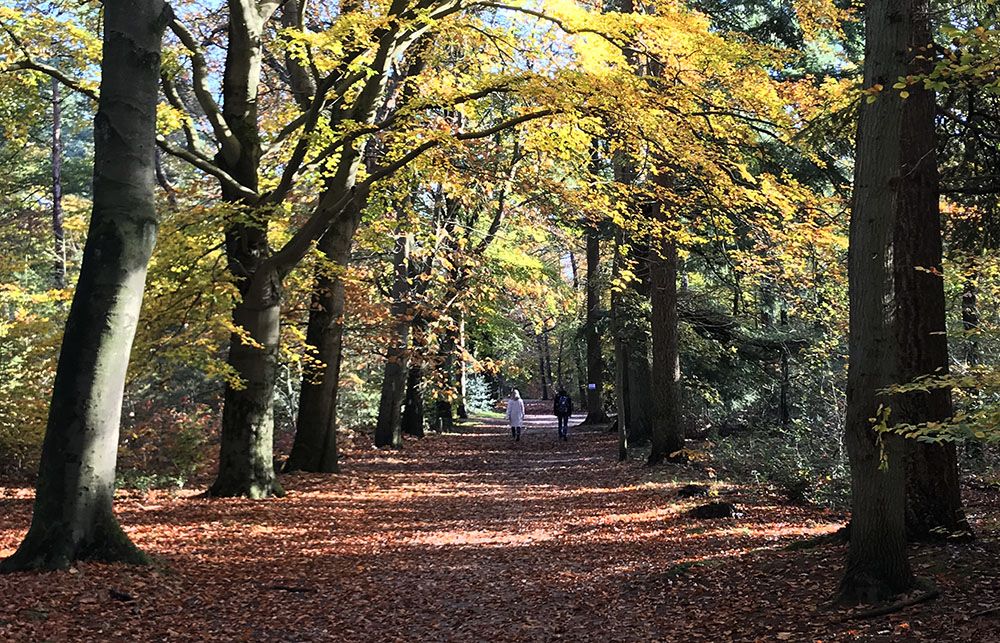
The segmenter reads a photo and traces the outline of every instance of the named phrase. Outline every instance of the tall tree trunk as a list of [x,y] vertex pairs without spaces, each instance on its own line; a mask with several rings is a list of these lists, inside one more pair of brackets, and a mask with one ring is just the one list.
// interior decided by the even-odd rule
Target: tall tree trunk
[[259,269],[254,275],[241,302],[234,308],[233,323],[243,331],[231,337],[228,363],[241,378],[240,386],[227,385],[225,390],[218,476],[209,491],[210,496],[262,498],[284,493],[277,480],[273,466],[274,390],[277,376],[280,326],[281,281],[277,274]]
[[171,11],[161,0],[106,0],[104,6],[104,35],[101,85],[94,130],[93,207],[81,271],[66,325],[41,456],[32,524],[17,552],[0,565],[0,570],[64,569],[81,559],[143,563],[148,561],[123,532],[112,511],[122,397],[130,351],[141,306],[148,261],[154,246],[157,228],[154,192],[155,115],[158,96],[161,39]]
[[[942,268],[942,245],[935,129],[936,101],[934,93],[917,84],[903,103],[899,200],[894,236],[893,271],[895,286],[895,345],[898,381],[905,382],[922,376],[948,373],[948,348],[946,330],[946,309]],[[907,534],[912,539],[943,538],[957,534],[971,534],[962,505],[955,444],[929,444],[910,440],[907,444]],[[893,401],[893,415],[901,423],[943,422],[953,414],[950,389],[936,388],[926,392],[912,392],[897,396]],[[932,41],[928,0],[914,0],[909,57],[915,56],[918,49]],[[929,65],[916,60],[911,73],[927,73]]]
[[547,364],[545,356],[545,349],[543,341],[544,331],[540,334],[536,334],[535,339],[538,358],[540,383],[541,387],[541,399],[545,400],[549,400],[549,382]]
[[961,302],[962,312],[962,322],[963,330],[966,334],[965,340],[966,344],[965,361],[968,366],[977,366],[980,362],[979,342],[976,334],[979,330],[980,320],[978,305],[978,270],[974,268],[967,271],[963,278],[963,286]]
[[66,261],[62,201],[62,155],[60,85],[59,80],[51,79],[52,129],[51,158],[52,198],[52,227],[54,243],[53,283],[56,288],[61,289],[66,287]]
[[[615,396],[617,404],[618,444],[618,461],[625,461],[628,457],[628,450],[631,446],[630,441],[629,428],[631,424],[631,415],[629,386],[629,348],[621,327],[624,325],[623,294],[620,289],[612,290],[611,301],[611,317],[612,327],[616,330],[613,334],[614,354]],[[623,233],[619,227],[615,234],[613,268],[613,282],[617,279],[621,272]]]
[[454,428],[453,401],[454,392],[453,387],[454,379],[455,352],[457,345],[457,328],[448,327],[445,331],[444,336],[441,340],[437,365],[440,388],[436,396],[435,411],[435,419],[438,430],[447,431]]
[[[899,436],[888,434],[878,435],[873,429],[871,418],[878,416],[880,405],[890,402],[879,392],[895,381],[891,311],[886,308],[893,295],[892,250],[900,167],[901,98],[893,91],[884,91],[872,102],[862,102],[856,142],[856,158],[849,242],[849,299],[850,307],[849,360],[845,441],[850,462],[852,485],[852,510],[849,545],[845,573],[840,586],[840,599],[846,602],[879,601],[912,588],[914,580],[907,556],[905,526],[905,445]],[[871,88],[878,83],[886,89],[907,73],[906,60],[912,17],[912,0],[871,0],[865,5],[866,39],[864,87]]]
[[553,398],[554,398],[557,388],[557,384],[553,377],[551,353],[550,328],[543,328],[542,337],[542,344],[545,366],[545,373],[547,377]]
[[394,322],[392,330],[393,335],[387,352],[374,439],[375,446],[380,447],[387,446],[402,447],[401,413],[406,391],[410,327],[412,322],[408,313],[410,248],[410,236],[403,230],[401,221],[397,229],[396,247],[394,254],[394,279],[392,288],[390,314]]
[[583,352],[580,347],[577,334],[574,333],[571,345],[571,349],[574,362],[574,372],[578,394],[578,398],[581,402],[582,408],[588,411],[589,416],[589,404],[587,388],[587,373],[584,365]]
[[421,365],[417,363],[411,363],[407,377],[405,398],[401,422],[403,433],[414,437],[424,438],[424,408],[421,388],[423,376],[423,370]]
[[673,240],[662,240],[659,252],[650,253],[652,320],[652,396],[653,416],[651,428],[652,447],[648,462],[651,466],[657,464],[684,447],[684,431],[681,423],[680,402],[680,373],[677,295],[677,246]]
[[[779,409],[779,416],[782,427],[788,428],[791,423],[790,390],[791,385],[790,378],[790,358],[788,346],[783,343],[781,348],[780,365],[780,386]],[[783,304],[780,313],[780,323],[783,333],[787,332],[788,326],[787,310]]]
[[317,271],[308,321],[306,342],[309,346],[312,359],[305,370],[301,385],[295,437],[292,450],[284,468],[289,471],[302,471],[322,473],[335,473],[339,471],[337,443],[337,404],[343,349],[345,298],[344,274],[349,264],[352,241],[360,220],[361,210],[352,205],[350,210],[337,217],[317,244],[326,265]]
[[[208,494],[219,497],[243,496],[258,498],[283,493],[275,475],[273,464],[274,387],[277,376],[278,339],[280,334],[281,275],[274,269],[260,269],[270,253],[267,237],[268,212],[258,210],[239,190],[222,183],[222,199],[238,208],[227,225],[225,243],[228,268],[242,297],[232,311],[233,324],[239,330],[231,335],[228,362],[242,382],[238,385],[227,384],[225,391],[218,474]],[[222,86],[223,100],[222,117],[235,140],[223,145],[216,157],[216,163],[242,186],[257,192],[261,146],[258,128],[257,99],[262,57],[261,37],[269,12],[265,15],[258,12],[257,4],[231,4],[228,26],[228,48]]]
[[564,358],[565,338],[565,329],[559,333],[558,339],[556,361],[556,384],[560,390],[564,390],[568,387],[565,378],[563,356]]
[[590,226],[586,232],[586,258],[587,270],[586,293],[586,323],[585,327],[586,349],[587,381],[586,407],[589,413],[582,424],[602,424],[608,422],[608,417],[604,411],[602,395],[604,372],[601,339],[598,329],[601,315],[600,304],[600,282],[599,278],[600,262],[600,236],[596,226]]
[[630,447],[642,447],[649,443],[654,415],[650,402],[653,398],[652,377],[650,362],[650,349],[648,337],[644,333],[626,338],[626,349],[629,353],[627,375],[629,380],[627,388],[630,399],[629,406],[630,410],[628,427]]
[[459,418],[468,420],[467,401],[468,373],[468,365],[465,357],[467,350],[467,341],[465,316],[463,312],[459,311],[459,325],[458,338],[459,356],[458,367],[459,371],[458,378],[458,408],[457,413]]

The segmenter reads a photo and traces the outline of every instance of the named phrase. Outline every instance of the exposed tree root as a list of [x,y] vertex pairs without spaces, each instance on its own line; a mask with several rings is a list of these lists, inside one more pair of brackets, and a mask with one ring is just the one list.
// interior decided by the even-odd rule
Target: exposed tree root
[[929,581],[919,581],[922,591],[917,594],[907,596],[891,603],[863,610],[854,611],[846,615],[842,620],[846,621],[851,620],[873,618],[886,615],[897,612],[920,603],[932,600],[940,596],[941,593],[939,589]]

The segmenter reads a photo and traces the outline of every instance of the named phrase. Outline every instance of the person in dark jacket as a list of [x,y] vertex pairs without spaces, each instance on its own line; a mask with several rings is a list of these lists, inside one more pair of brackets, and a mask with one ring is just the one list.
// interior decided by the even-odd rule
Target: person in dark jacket
[[558,422],[558,426],[559,438],[564,441],[568,441],[568,423],[573,411],[573,405],[572,400],[565,390],[561,388],[554,399],[553,411],[557,418]]

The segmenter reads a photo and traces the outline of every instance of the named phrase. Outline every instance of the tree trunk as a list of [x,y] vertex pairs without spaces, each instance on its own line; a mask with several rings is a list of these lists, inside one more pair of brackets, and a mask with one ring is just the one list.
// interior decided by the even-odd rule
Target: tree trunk
[[62,289],[66,287],[66,259],[63,221],[62,196],[62,157],[60,83],[55,78],[51,80],[52,129],[51,162],[52,196],[52,226],[54,245],[53,281],[55,288]]
[[468,380],[468,366],[465,357],[467,351],[466,346],[467,341],[466,330],[465,315],[460,310],[459,315],[459,334],[458,338],[459,354],[458,369],[459,367],[458,390],[458,408],[457,413],[459,418],[466,419],[469,417],[466,404]]
[[604,410],[602,395],[604,366],[602,356],[601,338],[597,327],[601,318],[599,273],[600,261],[600,241],[599,232],[596,226],[587,227],[586,238],[587,242],[586,253],[587,272],[586,291],[586,323],[585,327],[587,378],[587,386],[586,407],[589,413],[582,424],[606,424],[609,420]]
[[283,494],[273,467],[274,389],[277,372],[280,331],[281,279],[274,271],[257,270],[247,286],[243,299],[236,307],[233,314],[234,326],[243,330],[231,336],[228,363],[242,381],[238,387],[228,383],[225,390],[218,475],[208,494],[215,497],[247,497],[256,499]]
[[[895,380],[890,309],[886,305],[892,298],[892,246],[899,186],[900,157],[901,99],[894,91],[885,90],[872,102],[863,101],[858,127],[854,187],[849,236],[849,297],[850,307],[849,360],[845,441],[850,462],[852,485],[852,512],[846,570],[840,586],[840,599],[846,602],[879,601],[912,588],[914,580],[907,556],[905,528],[905,448],[901,437],[890,434],[879,435],[873,430],[871,418],[878,416],[880,405],[890,402],[879,392]],[[905,63],[911,19],[911,0],[870,0],[865,6],[866,30],[864,85],[867,89],[879,84],[887,89],[908,71]]]
[[337,441],[337,405],[343,350],[345,296],[343,276],[349,265],[352,241],[360,221],[361,209],[353,205],[350,210],[337,217],[317,244],[326,264],[317,271],[309,317],[306,342],[311,348],[311,358],[302,380],[295,437],[291,454],[285,466],[286,470],[325,473],[339,472]]
[[[781,348],[780,365],[780,386],[779,409],[779,417],[782,427],[787,428],[791,425],[790,389],[791,385],[790,376],[790,358],[788,346],[783,343]],[[788,326],[787,311],[783,304],[780,313],[780,322],[783,333],[787,332]]]
[[154,192],[155,115],[158,96],[161,38],[171,12],[161,0],[105,0],[101,92],[94,127],[93,207],[81,271],[66,325],[41,456],[32,524],[17,552],[0,565],[0,570],[65,569],[78,559],[147,563],[147,558],[131,542],[118,523],[112,509],[122,397],[130,351],[141,305],[148,260],[154,247],[157,225]]
[[979,330],[980,320],[978,305],[978,271],[974,269],[966,272],[963,278],[963,287],[961,303],[962,309],[962,326],[965,333],[966,350],[965,359],[967,366],[977,366],[980,362],[979,342],[976,334]]
[[404,434],[420,438],[424,437],[424,409],[421,388],[423,376],[422,366],[418,364],[411,364],[408,373],[406,387],[406,393],[401,423]]
[[[897,376],[902,383],[931,374],[942,375],[948,373],[948,350],[946,330],[946,309],[942,268],[942,245],[935,132],[936,99],[934,93],[917,84],[904,102],[901,130],[901,165],[898,209],[894,234],[893,270],[895,290],[895,340]],[[924,540],[971,533],[962,505],[955,444],[928,444],[910,440],[907,444],[907,533],[909,538]],[[953,414],[950,389],[936,388],[929,391],[902,394],[893,399],[893,416],[897,421],[914,424],[945,421]],[[910,38],[911,55],[931,40],[928,0],[915,0]],[[913,73],[928,73],[930,64],[915,61]]]
[[541,388],[542,400],[549,400],[549,381],[547,375],[547,366],[545,356],[545,348],[543,342],[543,334],[537,334],[535,338],[538,357],[540,381]]
[[556,384],[560,390],[564,390],[568,387],[565,378],[563,356],[564,358],[565,338],[565,329],[559,333],[557,346],[556,363]]
[[549,334],[551,329],[544,328],[541,336],[545,367],[545,372],[551,392],[551,397],[554,399],[558,384],[553,377],[551,354],[551,343]]
[[392,301],[390,313],[394,321],[393,334],[387,353],[374,438],[374,442],[377,447],[389,446],[402,447],[401,413],[406,391],[410,327],[412,322],[408,313],[410,246],[409,236],[403,231],[401,222],[397,231],[396,247],[394,254],[394,280],[391,293]]
[[[624,315],[621,290],[613,290],[611,297],[611,319],[614,330],[613,336],[614,352],[615,396],[617,404],[618,444],[618,461],[625,461],[628,457],[628,450],[631,446],[629,432],[631,416],[629,386],[629,352],[627,343],[621,328]],[[613,269],[613,281],[617,279],[621,271],[623,233],[619,227],[615,234]]]
[[[273,404],[280,326],[281,275],[274,269],[261,270],[262,265],[270,253],[267,236],[268,212],[258,210],[235,188],[222,183],[222,199],[239,208],[227,224],[225,243],[228,268],[242,297],[232,312],[234,326],[239,330],[231,335],[228,362],[242,381],[239,386],[227,385],[225,390],[218,475],[208,494],[219,497],[245,496],[258,499],[283,492],[275,476],[273,464]],[[261,39],[266,18],[257,12],[256,6],[240,5],[237,12],[235,3],[231,8],[227,30],[229,39],[222,85],[223,98],[222,117],[237,142],[221,146],[216,163],[241,185],[256,192],[261,149],[257,120],[257,96],[262,58]]]
[[649,443],[654,415],[650,402],[653,398],[652,375],[649,356],[650,352],[648,338],[643,334],[626,338],[626,349],[629,355],[627,373],[629,380],[627,387],[630,400],[629,405],[630,410],[628,428],[630,447],[642,447]]
[[438,377],[440,388],[436,396],[435,411],[436,427],[442,431],[447,431],[454,428],[453,402],[452,397],[454,393],[453,389],[454,377],[455,352],[457,345],[457,329],[449,327],[445,330],[445,334],[441,341],[438,365]]
[[677,296],[677,245],[671,240],[663,240],[660,251],[650,253],[652,320],[652,396],[653,416],[651,428],[652,447],[648,462],[651,466],[657,464],[684,447],[684,431],[681,423],[680,402],[680,371]]

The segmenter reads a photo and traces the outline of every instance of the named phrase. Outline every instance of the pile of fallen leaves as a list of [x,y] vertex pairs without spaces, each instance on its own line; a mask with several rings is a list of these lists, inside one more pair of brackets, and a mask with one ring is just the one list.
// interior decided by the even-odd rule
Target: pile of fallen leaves
[[[514,444],[502,424],[477,425],[407,443],[402,452],[357,448],[347,456],[341,476],[295,475],[284,478],[287,498],[262,501],[205,499],[192,492],[121,493],[117,505],[122,524],[136,543],[158,561],[148,568],[87,563],[63,573],[0,576],[0,640],[5,641],[231,641],[644,641],[828,641],[873,640],[998,641],[1000,614],[996,495],[983,492],[967,499],[981,539],[971,544],[913,548],[914,566],[943,590],[941,598],[873,619],[828,606],[841,570],[843,544],[789,551],[788,543],[838,530],[844,518],[816,508],[793,506],[758,489],[731,487],[720,481],[692,480],[693,469],[647,468],[638,462],[616,462],[616,436],[599,431],[572,431],[569,443],[557,441],[552,417],[530,417],[523,441]],[[0,487],[0,557],[12,554],[30,522],[31,489]],[[739,507],[734,518],[700,520],[687,513],[707,501],[725,501]],[[693,481],[707,486],[707,496],[682,497],[677,491]]]

